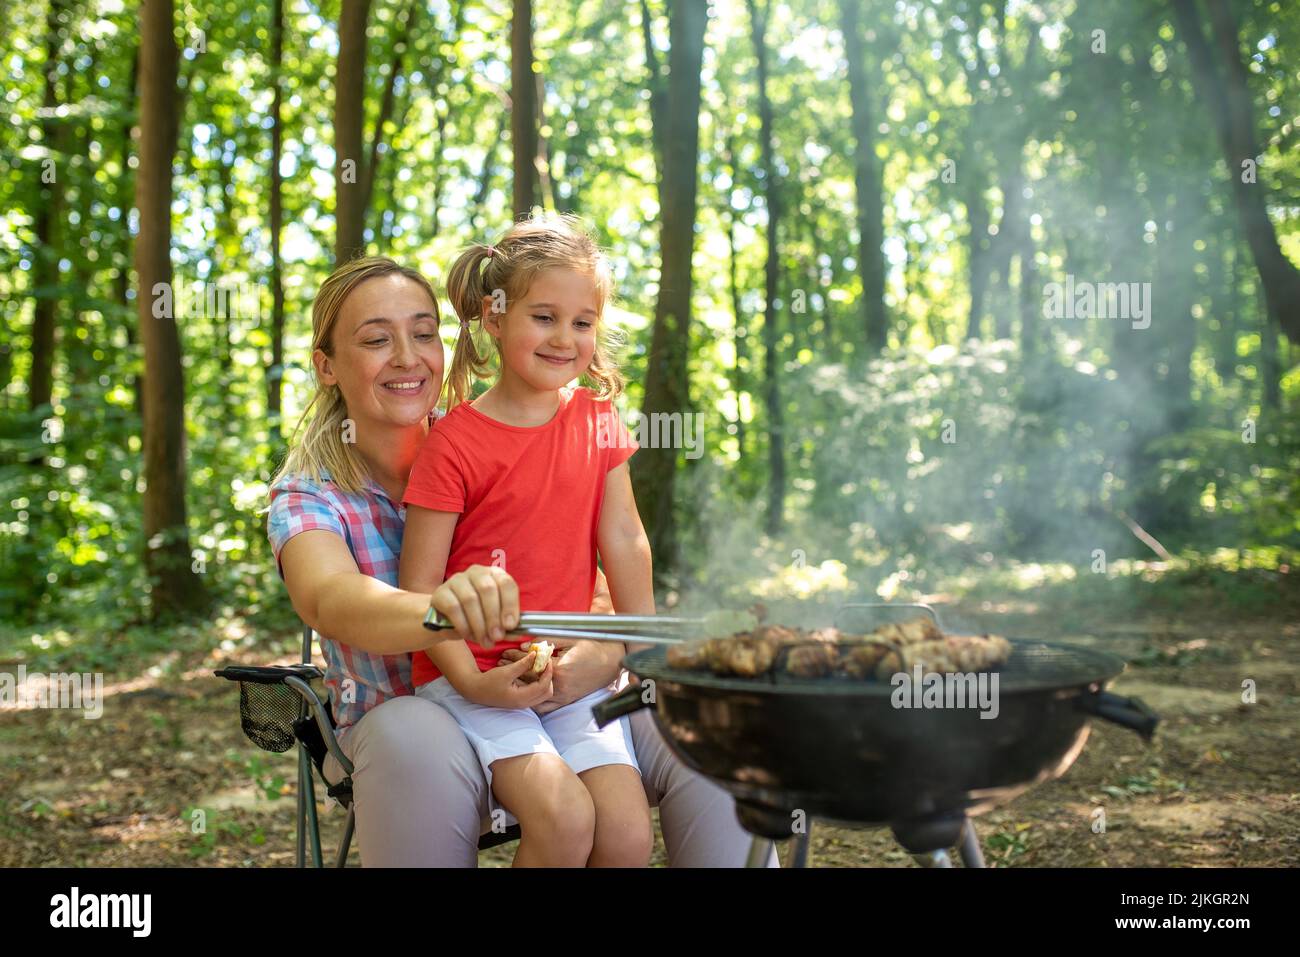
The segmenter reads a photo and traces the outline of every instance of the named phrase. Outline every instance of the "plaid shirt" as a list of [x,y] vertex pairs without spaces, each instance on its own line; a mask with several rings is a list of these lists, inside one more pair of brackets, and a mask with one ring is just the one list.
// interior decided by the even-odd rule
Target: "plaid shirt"
[[[278,564],[284,544],[300,533],[316,529],[329,531],[341,537],[353,555],[360,572],[396,587],[406,508],[394,501],[372,480],[360,494],[341,492],[326,475],[319,484],[301,475],[284,476],[272,486],[268,522],[268,536]],[[414,691],[411,679],[411,654],[381,655],[368,653],[317,633],[326,662],[325,682],[339,732],[355,723],[371,708],[393,697],[410,694]]]

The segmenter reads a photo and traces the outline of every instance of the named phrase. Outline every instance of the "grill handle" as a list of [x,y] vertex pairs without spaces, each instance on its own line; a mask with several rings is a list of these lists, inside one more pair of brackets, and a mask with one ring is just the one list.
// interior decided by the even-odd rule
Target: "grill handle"
[[626,688],[592,707],[592,712],[598,727],[603,727],[613,721],[647,707],[654,707],[653,693],[646,695],[648,689],[640,684],[629,684]]
[[1091,714],[1135,731],[1148,741],[1152,739],[1160,718],[1146,703],[1137,698],[1126,697],[1103,691],[1085,694],[1078,700],[1081,709]]

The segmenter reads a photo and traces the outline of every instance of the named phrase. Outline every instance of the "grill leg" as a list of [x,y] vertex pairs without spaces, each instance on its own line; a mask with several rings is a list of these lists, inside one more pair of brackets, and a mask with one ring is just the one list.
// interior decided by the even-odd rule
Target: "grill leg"
[[806,868],[810,866],[810,856],[812,823],[810,820],[804,833],[795,835],[791,842],[790,867],[797,868]]
[[350,803],[344,830],[336,863],[336,867],[341,869],[346,866],[355,824],[355,805]]
[[769,839],[756,836],[753,839],[746,864],[746,868],[765,868],[772,852],[773,842]]
[[984,868],[985,864],[976,830],[972,820],[967,819],[963,828],[962,837],[959,851],[964,866],[972,868]]

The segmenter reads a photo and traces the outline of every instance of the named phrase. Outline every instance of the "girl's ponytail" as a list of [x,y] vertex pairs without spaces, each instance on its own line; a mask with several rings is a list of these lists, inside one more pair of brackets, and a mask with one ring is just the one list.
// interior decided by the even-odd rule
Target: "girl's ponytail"
[[490,370],[489,356],[479,349],[472,323],[478,322],[480,332],[484,297],[491,296],[493,287],[488,284],[488,274],[492,269],[482,267],[486,261],[490,268],[499,252],[492,247],[476,244],[457,258],[450,271],[447,281],[448,296],[459,319],[460,325],[446,381],[447,394],[446,407],[448,411],[468,399],[472,383],[476,379],[485,377]]

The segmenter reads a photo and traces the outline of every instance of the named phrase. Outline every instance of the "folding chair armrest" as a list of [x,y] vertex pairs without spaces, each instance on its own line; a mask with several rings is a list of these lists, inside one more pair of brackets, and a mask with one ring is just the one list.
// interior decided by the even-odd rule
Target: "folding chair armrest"
[[316,666],[308,664],[297,664],[289,666],[263,666],[237,665],[227,666],[214,672],[215,676],[230,680],[258,684],[285,684],[291,676],[305,681],[320,680],[323,676],[323,671]]
[[353,765],[340,748],[332,725],[322,702],[307,682],[295,674],[284,677],[284,683],[295,689],[306,703],[314,718],[328,752],[333,756],[348,777],[353,773]]

